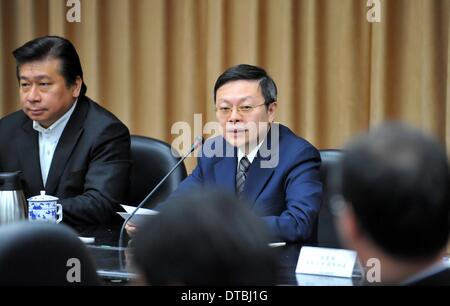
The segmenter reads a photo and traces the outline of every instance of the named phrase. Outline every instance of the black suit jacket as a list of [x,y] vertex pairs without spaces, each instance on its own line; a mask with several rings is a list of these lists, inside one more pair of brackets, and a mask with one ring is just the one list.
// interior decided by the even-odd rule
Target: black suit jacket
[[84,97],[78,99],[78,103],[67,124],[58,142],[49,171],[46,185],[44,188],[41,174],[39,154],[38,132],[33,129],[32,122],[23,111],[18,111],[0,119],[0,172],[22,171],[22,187],[27,198],[39,194],[41,190],[45,190],[47,194],[58,197],[63,207],[63,222],[73,226],[92,224],[107,223],[120,203],[124,200],[127,191],[130,162],[130,135],[127,127],[112,114],[88,98]]

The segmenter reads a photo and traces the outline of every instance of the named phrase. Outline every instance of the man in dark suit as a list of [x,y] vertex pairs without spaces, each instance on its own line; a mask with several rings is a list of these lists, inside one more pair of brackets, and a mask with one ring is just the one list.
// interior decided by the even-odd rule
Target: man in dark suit
[[112,114],[85,96],[87,88],[83,81],[82,67],[77,53],[73,45],[67,40],[61,37],[47,36],[30,41],[14,51],[20,90],[20,100],[22,109],[5,117],[0,120],[0,172],[22,171],[22,181],[25,197],[37,195],[44,189],[48,195],[57,196],[63,208],[63,222],[76,227],[91,224],[108,223],[119,203],[125,199],[130,162],[130,137],[128,129]]
[[339,217],[339,228],[347,246],[356,250],[363,266],[371,260],[369,277],[365,281],[374,284],[424,285],[450,285],[450,270],[443,260],[448,242],[450,227],[450,173],[447,156],[444,149],[436,140],[416,129],[397,123],[390,123],[378,127],[366,134],[356,138],[346,147],[339,169],[334,176],[335,190],[339,191],[333,202]]
[[[217,79],[214,89],[214,97],[216,109],[216,116],[221,128],[222,136],[210,139],[203,145],[202,154],[193,173],[182,182],[173,196],[191,192],[197,185],[215,185],[229,191],[235,192],[249,202],[253,211],[263,219],[270,230],[274,240],[287,241],[316,242],[317,217],[320,207],[322,192],[322,186],[319,178],[320,156],[317,150],[305,140],[297,136],[285,126],[273,123],[277,106],[277,86],[264,69],[249,65],[238,65],[228,69]],[[126,226],[129,232],[134,229],[130,226]]]

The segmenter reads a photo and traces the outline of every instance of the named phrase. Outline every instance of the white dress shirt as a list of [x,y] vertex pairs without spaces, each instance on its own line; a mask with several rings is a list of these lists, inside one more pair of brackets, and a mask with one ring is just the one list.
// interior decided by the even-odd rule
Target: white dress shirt
[[47,128],[42,127],[37,121],[33,121],[33,129],[37,131],[39,135],[39,151],[41,171],[42,179],[45,187],[50,167],[56,147],[63,132],[71,115],[76,107],[77,100],[73,105],[65,114],[49,127]]
[[241,159],[245,156],[246,156],[250,163],[251,164],[256,156],[256,155],[258,151],[262,145],[263,141],[261,141],[248,155],[244,155],[246,154],[239,148],[238,149],[237,155],[238,159],[237,166],[237,171],[239,171],[239,164]]

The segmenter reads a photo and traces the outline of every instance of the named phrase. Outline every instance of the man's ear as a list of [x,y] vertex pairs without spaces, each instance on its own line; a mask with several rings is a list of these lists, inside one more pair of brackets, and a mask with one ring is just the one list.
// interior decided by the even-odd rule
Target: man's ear
[[72,94],[74,98],[78,98],[80,94],[81,90],[81,87],[83,82],[80,76],[77,76],[77,77],[74,84],[72,86]]
[[276,110],[277,108],[277,102],[273,102],[268,105],[268,109],[267,110],[269,117],[269,122],[272,123],[274,122]]

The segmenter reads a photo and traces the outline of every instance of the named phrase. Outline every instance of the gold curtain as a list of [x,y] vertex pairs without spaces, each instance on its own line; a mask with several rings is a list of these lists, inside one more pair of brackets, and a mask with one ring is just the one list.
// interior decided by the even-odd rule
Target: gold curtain
[[[13,59],[11,51],[32,38],[48,34],[65,36],[73,42],[80,54],[89,96],[114,113],[130,128],[131,133],[158,138],[169,142],[179,135],[171,135],[171,125],[180,120],[194,124],[194,113],[202,113],[203,124],[215,118],[212,97],[212,89],[216,78],[227,67],[240,63],[248,63],[263,66],[275,80],[279,89],[279,103],[277,119],[320,148],[339,148],[351,136],[379,122],[389,119],[402,120],[431,132],[450,150],[450,46],[450,0],[381,0],[381,23],[370,23],[367,19],[367,0],[81,0],[81,23],[70,23],[66,20],[67,0],[0,0],[1,45],[0,50],[0,117],[18,109],[18,90]],[[192,170],[192,159],[187,166]]]

